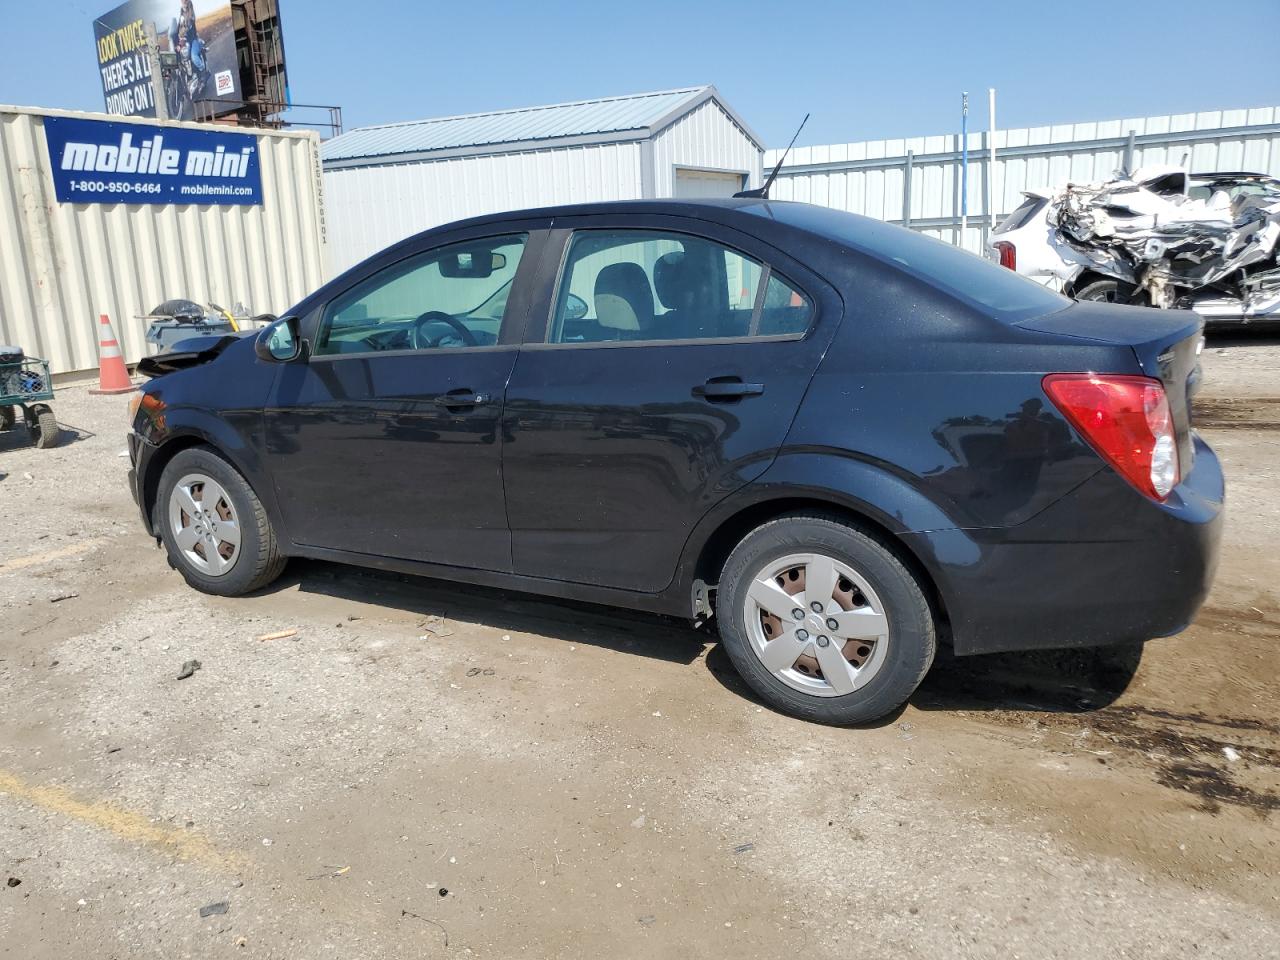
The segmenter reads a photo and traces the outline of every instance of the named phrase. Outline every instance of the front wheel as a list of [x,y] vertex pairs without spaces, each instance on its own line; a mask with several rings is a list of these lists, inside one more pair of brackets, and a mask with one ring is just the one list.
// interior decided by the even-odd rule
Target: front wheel
[[45,449],[56,445],[61,438],[61,429],[51,408],[43,404],[39,404],[32,408],[28,423],[28,427],[33,444],[38,448]]
[[1113,279],[1097,279],[1078,289],[1074,294],[1074,299],[1082,301],[1130,304],[1145,306],[1149,305],[1145,293],[1135,298],[1136,288],[1131,284]]
[[181,451],[167,464],[161,476],[155,505],[154,526],[161,534],[170,562],[191,586],[206,593],[233,597],[257,590],[278,578],[286,563],[265,510],[250,485],[234,467],[210,448],[196,447]]
[[782,711],[816,722],[844,725],[876,720],[900,707],[916,689],[933,660],[937,643],[931,608],[915,576],[884,543],[832,517],[791,514],[754,529],[734,550],[725,565],[717,593],[717,618],[721,640],[740,675],[761,698]]

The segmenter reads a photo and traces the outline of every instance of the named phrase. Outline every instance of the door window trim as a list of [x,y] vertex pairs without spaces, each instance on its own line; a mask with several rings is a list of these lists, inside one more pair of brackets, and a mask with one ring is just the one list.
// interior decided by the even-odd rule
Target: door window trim
[[682,229],[649,225],[634,227],[623,224],[601,224],[559,229],[563,236],[559,260],[544,322],[542,340],[524,342],[522,349],[576,349],[667,346],[725,345],[730,344],[787,342],[804,340],[813,333],[819,321],[819,304],[817,298],[783,274],[778,272],[779,279],[804,297],[810,307],[811,314],[806,329],[797,333],[706,338],[683,338],[644,340],[619,340],[576,342],[556,342],[551,340],[561,291],[565,279],[569,255],[576,235],[589,232],[625,232],[685,236],[717,245],[759,265],[761,270],[749,330],[758,330],[768,280],[775,273],[770,262],[719,238]]

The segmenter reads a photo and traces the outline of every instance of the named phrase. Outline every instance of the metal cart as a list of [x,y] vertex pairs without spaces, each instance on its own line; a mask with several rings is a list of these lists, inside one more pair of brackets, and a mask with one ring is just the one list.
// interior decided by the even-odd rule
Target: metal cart
[[54,395],[48,360],[25,356],[20,348],[0,346],[0,429],[11,429],[16,423],[16,409],[20,409],[33,443],[40,448],[49,448],[58,442],[61,432],[51,408],[41,401],[53,399]]

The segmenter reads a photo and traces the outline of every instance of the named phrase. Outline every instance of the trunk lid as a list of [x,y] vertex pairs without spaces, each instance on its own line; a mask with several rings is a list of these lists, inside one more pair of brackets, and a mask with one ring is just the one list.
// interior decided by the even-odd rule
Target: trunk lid
[[[1203,319],[1190,310],[1169,310],[1094,302],[1077,302],[1067,309],[1051,314],[1020,321],[1015,325],[1024,329],[1098,343],[1128,346],[1134,354],[1142,374],[1160,380],[1163,384],[1176,430],[1182,477],[1191,471],[1194,459],[1194,445],[1191,438],[1191,402],[1201,383],[1200,353],[1203,345]],[[1097,371],[1121,373],[1129,371]]]

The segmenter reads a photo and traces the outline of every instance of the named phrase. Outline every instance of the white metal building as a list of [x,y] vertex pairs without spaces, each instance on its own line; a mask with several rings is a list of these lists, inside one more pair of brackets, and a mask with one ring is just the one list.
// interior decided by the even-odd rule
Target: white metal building
[[[138,318],[170,298],[244,306],[252,313],[281,313],[326,279],[318,135],[313,131],[271,131],[0,105],[0,342],[21,346],[28,354],[50,360],[55,374],[98,368],[98,315],[108,313],[129,364],[150,352],[144,338],[147,322]],[[55,192],[46,134],[46,120],[57,117],[143,126],[171,138],[177,130],[236,132],[254,136],[261,179],[261,203],[241,206],[217,205],[197,201],[169,203],[59,202]]]
[[[996,161],[989,184],[988,131],[969,133],[968,227],[962,245],[973,251],[983,250],[990,227],[1022,202],[1022,190],[1058,187],[1068,181],[1083,182],[1107,179],[1124,163],[1127,152],[1133,168],[1156,163],[1185,164],[1195,172],[1248,171],[1280,176],[1280,107],[1264,107],[1115,120],[1069,123],[995,131]],[[771,191],[771,197],[832,207],[906,225],[953,243],[960,242],[960,137],[955,134],[804,147],[793,149]],[[781,151],[772,150],[764,157],[767,168],[776,163]]]
[[329,222],[330,262],[336,272],[406,236],[443,223],[485,213],[563,203],[682,196],[726,196],[759,183],[763,147],[760,140],[711,85],[553,105],[358,128],[326,142],[321,147]]

